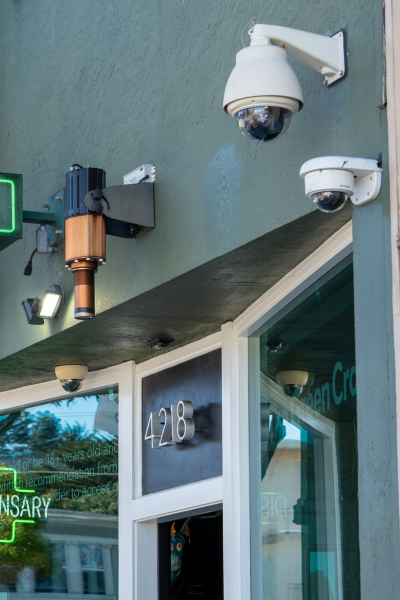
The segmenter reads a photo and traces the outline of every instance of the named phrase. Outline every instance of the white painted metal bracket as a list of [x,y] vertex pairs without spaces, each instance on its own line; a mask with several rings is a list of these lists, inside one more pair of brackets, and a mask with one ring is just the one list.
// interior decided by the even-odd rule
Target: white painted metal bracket
[[329,86],[346,75],[345,45],[344,31],[341,31],[331,37],[307,32],[290,28],[271,25],[257,24],[250,33],[252,46],[262,44],[266,37],[270,39],[273,44],[284,48],[289,55],[322,74],[324,78],[325,85]]

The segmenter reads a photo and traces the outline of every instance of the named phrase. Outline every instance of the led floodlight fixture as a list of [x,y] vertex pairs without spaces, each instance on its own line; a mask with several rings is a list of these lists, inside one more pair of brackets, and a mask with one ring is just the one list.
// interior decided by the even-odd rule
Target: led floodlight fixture
[[28,298],[21,302],[28,324],[40,325],[44,325],[44,319],[52,319],[57,318],[60,314],[63,306],[64,294],[62,286],[57,284],[51,286],[44,294],[43,298],[39,299],[38,297],[32,298]]
[[38,297],[33,298],[28,298],[21,302],[28,324],[39,325],[44,325],[44,319],[39,316],[40,305],[40,301]]
[[57,318],[61,311],[63,303],[63,290],[61,285],[52,285],[49,290],[46,291],[42,300],[40,309],[39,314],[40,318],[49,319]]

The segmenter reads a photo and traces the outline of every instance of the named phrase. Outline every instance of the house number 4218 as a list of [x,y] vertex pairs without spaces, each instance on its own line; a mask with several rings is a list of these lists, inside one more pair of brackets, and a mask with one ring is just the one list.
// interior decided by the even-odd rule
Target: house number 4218
[[157,449],[181,443],[192,439],[195,432],[195,426],[193,416],[193,404],[189,401],[181,401],[177,404],[173,404],[170,408],[163,408],[158,412],[151,412],[145,435],[145,440],[151,440],[153,449]]

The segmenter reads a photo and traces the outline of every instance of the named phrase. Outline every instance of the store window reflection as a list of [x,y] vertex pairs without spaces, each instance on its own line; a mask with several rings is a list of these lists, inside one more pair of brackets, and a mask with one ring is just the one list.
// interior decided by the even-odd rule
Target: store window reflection
[[[253,416],[258,422],[259,449],[252,459],[252,536],[261,547],[261,555],[253,570],[253,587],[260,589],[262,600],[356,600],[360,598],[359,571],[357,481],[357,425],[353,284],[352,264],[346,264],[330,273],[267,324],[256,337],[259,356],[258,409]],[[255,478],[256,469],[261,469],[261,478]]]
[[100,597],[109,600],[116,600],[118,596],[118,390],[111,388],[89,396],[70,398],[34,406],[27,406],[0,416],[0,598],[72,598]]

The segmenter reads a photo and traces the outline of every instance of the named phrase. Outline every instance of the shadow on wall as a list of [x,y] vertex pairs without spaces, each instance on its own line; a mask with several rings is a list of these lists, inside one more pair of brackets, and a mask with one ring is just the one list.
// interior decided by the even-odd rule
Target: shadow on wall
[[225,145],[217,152],[212,161],[207,165],[203,180],[204,216],[204,235],[212,252],[223,251],[219,253],[227,252],[232,247],[231,240],[237,240],[243,225],[243,172],[242,159],[234,145]]

